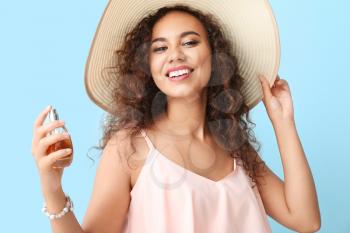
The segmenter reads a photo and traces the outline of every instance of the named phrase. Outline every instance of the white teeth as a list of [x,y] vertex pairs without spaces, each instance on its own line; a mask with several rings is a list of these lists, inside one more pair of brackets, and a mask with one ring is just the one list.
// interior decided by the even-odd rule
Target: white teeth
[[171,72],[169,73],[169,77],[181,76],[180,75],[191,73],[190,72],[190,70],[188,69],[183,69],[185,70],[180,70]]

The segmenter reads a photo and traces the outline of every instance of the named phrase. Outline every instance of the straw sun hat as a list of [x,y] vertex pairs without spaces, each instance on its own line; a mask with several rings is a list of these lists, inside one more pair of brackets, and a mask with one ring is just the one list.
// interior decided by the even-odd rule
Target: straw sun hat
[[205,13],[211,13],[217,18],[222,27],[225,36],[233,42],[233,54],[237,57],[240,73],[244,80],[244,84],[242,88],[242,92],[245,102],[251,109],[261,101],[263,94],[257,75],[262,73],[268,80],[271,86],[276,78],[280,60],[280,47],[278,29],[271,7],[268,0],[110,0],[99,23],[89,54],[85,69],[85,86],[88,94],[92,101],[107,112],[111,112],[112,91],[117,75],[106,72],[106,67],[115,67],[116,59],[113,53],[122,45],[125,34],[129,31],[144,17],[162,7],[178,4],[188,5]]

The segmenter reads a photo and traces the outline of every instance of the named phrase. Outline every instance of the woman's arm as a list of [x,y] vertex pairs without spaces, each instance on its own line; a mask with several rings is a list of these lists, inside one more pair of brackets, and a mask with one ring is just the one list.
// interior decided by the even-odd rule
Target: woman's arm
[[283,166],[284,176],[284,183],[269,169],[265,173],[262,180],[263,185],[259,189],[266,210],[269,215],[284,225],[300,232],[314,232],[318,230],[321,224],[320,213],[315,186],[311,172],[297,132],[293,114],[292,102],[289,88],[287,82],[277,78],[275,85],[271,90],[266,79],[262,78],[261,80],[264,93],[264,103],[272,123],[275,132]]
[[263,184],[258,188],[267,214],[283,225],[293,230],[300,232],[316,232],[320,227],[321,223],[316,191],[310,168],[302,148],[294,123],[283,123],[274,127],[281,156],[284,173],[284,182],[277,176],[266,166],[266,170],[258,180]]
[[284,186],[286,201],[289,211],[295,220],[302,226],[311,226],[311,230],[318,230],[320,226],[320,214],[317,197],[316,190],[311,171],[308,164],[307,160],[300,141],[297,132],[294,122],[282,122],[274,125],[277,140],[282,162],[284,174],[284,179],[285,183]]
[[[81,227],[73,212],[69,212],[60,219],[51,220],[52,232],[57,233],[103,233],[114,233],[121,232],[128,209],[130,201],[130,176],[126,168],[126,161],[122,159],[123,155],[116,152],[122,151],[117,147],[122,147],[122,142],[117,137],[113,137],[107,144],[102,154],[97,171],[92,195],[83,223]],[[43,190],[45,200],[49,212],[56,213],[61,211],[66,201],[63,190],[60,188],[55,192]]]
[[[50,220],[53,233],[114,233],[121,232],[128,209],[130,201],[130,176],[126,167],[127,160],[122,159],[124,154],[118,154],[121,150],[117,148],[123,147],[123,142],[114,136],[107,144],[102,154],[97,171],[92,196],[83,222],[81,226],[72,211],[59,219]],[[61,187],[55,191],[43,190],[44,197],[49,213],[55,213],[60,212],[64,206],[66,201],[65,195]]]
[[109,140],[103,151],[99,165],[97,170],[92,195],[87,210],[86,214],[83,220],[82,227],[87,233],[117,233],[123,231],[123,225],[127,215],[131,198],[130,195],[130,171],[125,150],[126,146],[125,136],[128,130],[120,130]]
[[[67,139],[70,138],[70,134],[52,134],[48,135],[51,131],[64,126],[64,122],[60,121],[54,121],[47,124],[43,124],[48,114],[52,107],[48,105],[37,117],[33,126],[32,151],[32,155],[37,166],[40,179],[41,188],[48,212],[56,214],[62,210],[66,203],[66,198],[62,188],[62,176],[65,168],[71,165],[68,163],[63,164],[63,168],[53,168],[56,164],[56,160],[71,156],[68,158],[72,159],[72,151],[67,151],[63,149],[48,153],[48,149],[55,144]],[[62,232],[67,233],[84,233],[73,213],[74,212],[67,212],[62,218],[50,220],[53,232],[58,233]]]

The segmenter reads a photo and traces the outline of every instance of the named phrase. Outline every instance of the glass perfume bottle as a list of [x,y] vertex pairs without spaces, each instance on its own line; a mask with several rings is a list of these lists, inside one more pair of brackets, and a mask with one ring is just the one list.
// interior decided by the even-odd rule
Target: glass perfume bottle
[[[62,158],[57,160],[55,163],[54,168],[61,168],[67,166],[72,162],[73,156],[73,146],[72,142],[70,138],[56,142],[55,144],[50,145],[48,149],[47,150],[47,154],[48,154],[61,149],[71,148],[72,152],[66,156]],[[47,118],[49,123],[50,122],[58,120],[59,120],[59,116],[56,109],[52,107],[49,113]],[[47,134],[49,135],[58,134],[60,134],[66,132],[68,133],[68,129],[64,126],[63,126],[56,128]]]

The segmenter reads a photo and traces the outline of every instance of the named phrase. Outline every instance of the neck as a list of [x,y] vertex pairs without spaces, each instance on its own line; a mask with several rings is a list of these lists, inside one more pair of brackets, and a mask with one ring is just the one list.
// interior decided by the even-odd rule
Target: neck
[[167,110],[164,116],[166,125],[170,127],[166,127],[177,135],[181,135],[195,138],[203,141],[207,132],[205,125],[206,105],[207,99],[205,90],[201,95],[192,97],[181,98],[177,98],[167,97]]

